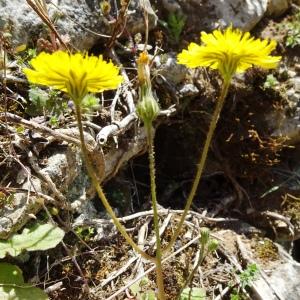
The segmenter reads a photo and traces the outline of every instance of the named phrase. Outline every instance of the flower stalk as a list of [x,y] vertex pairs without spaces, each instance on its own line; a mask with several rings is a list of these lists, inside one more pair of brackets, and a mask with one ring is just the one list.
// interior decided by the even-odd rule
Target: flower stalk
[[196,173],[190,192],[188,196],[184,210],[176,229],[169,243],[163,251],[170,251],[180,233],[184,222],[196,193],[204,169],[207,156],[216,126],[228,92],[232,77],[237,73],[242,73],[254,65],[267,69],[271,69],[276,67],[281,58],[280,56],[271,56],[270,54],[276,47],[276,41],[261,40],[252,38],[249,32],[244,33],[238,29],[234,30],[231,25],[223,32],[217,29],[210,34],[203,32],[201,34],[201,39],[204,45],[199,45],[193,42],[189,45],[187,50],[183,50],[178,56],[178,63],[183,64],[191,68],[204,67],[208,67],[218,70],[223,79],[222,89],[210,122],[209,128],[202,152],[200,155]]
[[168,251],[171,249],[180,233],[185,219],[188,213],[196,193],[205,165],[206,160],[215,129],[217,125],[221,111],[223,107],[228,91],[231,82],[231,78],[227,79],[229,80],[224,80],[222,87],[222,89],[210,122],[209,128],[204,145],[203,150],[200,155],[198,163],[197,168],[196,174],[190,192],[186,201],[186,204],[183,213],[172,237],[169,243],[163,251],[164,252]]
[[156,260],[138,247],[138,246],[127,233],[125,228],[120,222],[115,214],[106,197],[100,185],[96,174],[93,168],[89,158],[85,144],[84,137],[82,122],[82,118],[81,109],[80,105],[75,105],[76,114],[78,127],[80,135],[81,149],[88,173],[92,181],[93,186],[94,186],[101,201],[106,210],[112,219],[115,225],[119,231],[131,247],[144,258],[153,262],[157,261]]
[[153,122],[156,118],[160,110],[157,102],[152,93],[151,82],[150,78],[149,57],[147,51],[143,51],[140,55],[139,59],[137,61],[139,88],[139,102],[136,109],[137,114],[144,123],[146,129],[148,146],[149,168],[152,207],[153,211],[153,219],[156,242],[156,257],[155,261],[156,267],[156,278],[158,290],[158,300],[165,300],[164,284],[163,280],[162,263],[162,256],[161,243],[159,229],[159,219],[157,205],[156,183],[155,178],[155,163],[154,140]]
[[149,151],[148,149],[149,162],[151,193],[151,199],[152,203],[153,215],[154,228],[156,240],[156,262],[155,260],[156,268],[156,278],[158,290],[158,300],[165,300],[165,296],[163,279],[162,266],[162,257],[161,244],[159,228],[159,219],[157,205],[156,183],[155,180],[155,160],[154,143],[154,137],[152,125],[151,123],[150,125],[146,126],[147,135],[148,143]]

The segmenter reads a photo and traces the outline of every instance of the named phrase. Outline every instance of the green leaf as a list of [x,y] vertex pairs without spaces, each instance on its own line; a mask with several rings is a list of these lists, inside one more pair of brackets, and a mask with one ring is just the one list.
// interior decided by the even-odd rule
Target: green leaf
[[152,290],[147,290],[146,292],[142,293],[142,300],[156,300],[156,296],[154,291]]
[[3,300],[49,300],[49,299],[46,293],[40,289],[32,286],[29,284],[24,283],[24,279],[23,278],[21,269],[17,266],[6,263],[0,263],[0,299]]
[[5,284],[23,284],[24,282],[22,274],[22,270],[17,266],[9,264],[10,263],[0,263],[0,285]]
[[12,256],[16,256],[20,254],[24,250],[30,251],[45,250],[53,248],[60,242],[61,242],[64,236],[64,231],[58,227],[52,224],[38,224],[30,229],[24,229],[22,233],[13,235],[10,239],[6,240],[0,240],[0,258],[4,258],[8,254]]
[[204,289],[200,288],[185,288],[182,292],[180,296],[180,300],[205,300],[206,298],[206,292]]

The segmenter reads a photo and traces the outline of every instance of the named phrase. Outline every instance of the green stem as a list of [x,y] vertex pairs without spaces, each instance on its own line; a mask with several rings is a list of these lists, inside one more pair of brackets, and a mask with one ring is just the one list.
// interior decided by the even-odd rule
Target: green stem
[[[205,245],[206,245],[205,243],[201,243],[201,247],[199,257],[196,265],[193,269],[191,273],[189,275],[181,289],[179,295],[177,299],[179,299],[181,294],[185,288],[189,286],[197,270],[202,263],[204,259]],[[192,287],[189,292],[189,300],[191,297]]]
[[153,141],[154,143],[154,138],[152,124],[145,124],[145,126],[147,131],[147,135],[149,150],[148,149],[149,161],[150,176],[151,194],[152,205],[153,211],[153,215],[154,227],[156,239],[156,262],[155,260],[156,268],[156,278],[158,290],[158,300],[165,300],[164,284],[163,280],[162,265],[162,256],[160,236],[159,227],[159,222],[157,204],[156,190],[155,173],[155,155]]
[[98,181],[98,179],[95,173],[90,160],[88,154],[85,144],[83,130],[81,109],[79,105],[74,100],[75,104],[76,112],[78,127],[80,135],[80,139],[83,156],[86,166],[89,175],[101,201],[105,208],[108,213],[112,219],[115,225],[119,231],[126,240],[131,247],[144,258],[153,262],[156,263],[156,259],[145,252],[138,247],[138,246],[127,233],[125,228],[120,222],[115,214],[106,197]]
[[212,116],[209,128],[205,142],[202,153],[200,154],[199,163],[198,163],[196,175],[193,182],[192,187],[187,200],[183,213],[181,217],[178,225],[168,245],[163,251],[169,251],[174,244],[181,231],[184,221],[188,213],[198,187],[200,179],[204,169],[207,156],[213,135],[220,115],[225,99],[227,95],[231,80],[231,79],[224,80],[222,88],[221,93],[217,102],[216,107]]

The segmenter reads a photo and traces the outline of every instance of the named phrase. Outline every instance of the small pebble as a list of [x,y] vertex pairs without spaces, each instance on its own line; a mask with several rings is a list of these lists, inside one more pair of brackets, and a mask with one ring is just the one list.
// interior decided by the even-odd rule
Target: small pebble
[[294,80],[294,88],[296,92],[300,92],[300,77],[295,77]]
[[288,98],[292,96],[294,93],[295,95],[295,91],[292,87],[291,89],[287,90],[286,95]]
[[296,72],[292,70],[288,70],[287,72],[289,77],[292,78],[296,76],[298,74]]
[[294,65],[295,71],[300,72],[300,64],[296,64]]

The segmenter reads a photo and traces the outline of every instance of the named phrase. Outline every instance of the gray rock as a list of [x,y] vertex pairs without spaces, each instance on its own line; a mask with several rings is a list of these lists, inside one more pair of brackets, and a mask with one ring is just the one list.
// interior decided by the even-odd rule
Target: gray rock
[[288,70],[287,73],[290,78],[292,78],[296,76],[298,74],[296,72],[292,70]]
[[[31,196],[27,193],[15,193],[13,197],[13,205],[5,205],[0,211],[0,239],[5,239],[9,237],[13,233],[22,228],[25,223],[36,213],[41,209],[41,204],[37,200],[38,197]],[[32,178],[30,182],[31,184],[31,190],[38,192],[41,192],[42,188],[41,185],[41,181],[37,178]],[[29,184],[27,177],[25,183],[20,186],[22,188],[27,189]]]
[[250,30],[266,15],[274,15],[276,16],[281,14],[287,10],[290,4],[288,0],[255,0],[251,1],[237,0],[230,0],[226,1],[222,0],[212,0],[208,1],[194,0],[185,0],[181,1],[177,0],[163,0],[162,2],[165,9],[171,13],[175,13],[184,14],[188,16],[187,22],[195,28],[199,29],[199,31],[204,30],[211,30],[219,26],[227,26],[231,24],[235,27],[238,27],[244,30]]
[[[101,33],[104,27],[103,18],[100,17],[100,10],[95,8],[91,9],[86,2],[84,2],[77,0],[61,0],[52,2],[58,7],[48,4],[48,11],[51,19],[56,18],[55,24],[56,28],[61,35],[66,35],[67,33],[71,40],[71,44],[80,50],[89,49],[99,37],[86,31],[91,30]],[[14,45],[25,44],[40,37],[47,37],[48,32],[40,19],[26,1],[12,0],[0,0],[0,28],[8,27],[8,23],[11,30]]]
[[[77,152],[70,147],[56,152],[47,159],[47,163],[45,167],[41,169],[41,172],[49,176],[55,184],[59,191],[65,196],[67,203],[72,203],[78,199],[83,198],[90,200],[95,194],[94,190],[91,186],[83,167],[79,152]],[[41,197],[39,197],[34,194],[31,195],[25,192],[19,192],[14,195],[12,207],[6,206],[0,210],[0,239],[4,239],[24,226],[28,221],[32,217],[42,208]],[[20,184],[21,189],[29,190],[51,196],[53,196],[50,189],[44,181],[37,177],[31,177],[30,182],[28,179],[28,174],[21,169],[16,175],[17,180]]]
[[294,88],[296,92],[300,92],[300,77],[295,77],[294,76],[293,81]]
[[[86,50],[91,48],[100,38],[97,34],[109,34],[110,29],[107,21],[102,15],[98,2],[87,0],[83,1],[79,0],[55,0],[47,4],[48,12],[51,20],[55,19],[55,26],[58,32],[62,35],[67,35],[70,39],[71,44],[78,50]],[[39,37],[47,38],[48,34],[47,28],[26,1],[14,0],[0,0],[0,30],[7,29],[12,35],[12,42],[14,46],[22,44],[27,44],[31,41],[35,42]],[[144,26],[143,15],[137,1],[132,1],[129,12],[129,18],[127,24],[127,30],[133,33],[142,32],[145,30]],[[150,17],[150,29],[155,26],[156,20]]]
[[300,264],[293,259],[281,246],[277,244],[280,260],[273,263],[273,265],[268,267],[268,269],[264,266],[259,266],[267,273],[268,271],[268,277],[261,277],[255,281],[255,284],[260,293],[260,299],[276,300],[279,299],[298,300],[300,293],[299,281],[300,271]]
[[294,102],[296,106],[297,104],[298,106],[300,99],[299,93],[298,93],[294,90],[296,89],[290,88],[292,89],[287,90],[286,95],[290,101]]
[[155,65],[158,70],[158,74],[162,76],[169,82],[176,85],[177,84],[183,81],[188,71],[186,67],[183,65],[177,64],[177,60],[176,55],[175,53],[169,53],[167,54],[163,54],[154,58],[154,61]]
[[181,88],[179,88],[178,92],[178,96],[181,98],[187,97],[191,97],[195,96],[199,94],[199,90],[198,89],[195,85],[191,83],[186,83],[188,84],[184,84]]

